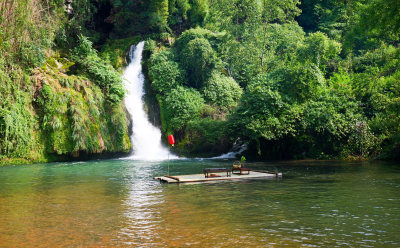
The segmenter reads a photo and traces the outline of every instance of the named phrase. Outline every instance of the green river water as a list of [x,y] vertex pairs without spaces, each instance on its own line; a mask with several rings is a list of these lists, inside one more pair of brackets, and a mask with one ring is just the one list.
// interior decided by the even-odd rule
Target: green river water
[[[117,159],[82,162],[60,163],[0,167],[0,247],[400,247],[400,168],[399,164],[373,162],[365,163],[300,161],[292,162],[248,163],[249,168],[278,171],[283,173],[282,179],[259,179],[190,184],[161,184],[152,177],[167,174],[167,161],[150,162]],[[201,173],[204,167],[230,167],[233,161],[199,160],[176,160],[171,162],[171,175]]]

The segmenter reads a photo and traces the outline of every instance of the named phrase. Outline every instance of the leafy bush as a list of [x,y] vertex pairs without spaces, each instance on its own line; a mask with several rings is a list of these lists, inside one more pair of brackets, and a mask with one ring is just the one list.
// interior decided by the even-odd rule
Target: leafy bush
[[293,122],[297,119],[292,119],[288,112],[291,111],[289,105],[284,102],[279,92],[271,89],[271,87],[267,85],[265,81],[261,80],[250,84],[247,90],[244,94],[236,112],[231,117],[232,127],[236,134],[256,140],[262,137],[267,140],[276,139],[294,131]]
[[303,43],[305,38],[305,34],[301,27],[294,23],[280,24],[274,24],[276,23],[268,25],[266,29],[266,46],[277,55],[278,55],[282,58],[286,58],[293,59],[296,57],[296,52]]
[[242,94],[242,90],[238,84],[231,78],[224,75],[216,71],[214,71],[203,88],[202,91],[205,97],[206,101],[211,103],[216,106],[220,107],[221,109],[226,110],[232,108],[236,106]]
[[189,83],[190,86],[198,89],[201,88],[206,79],[210,76],[211,71],[217,66],[218,60],[215,53],[207,39],[201,38],[197,38],[188,42],[182,52],[181,60],[183,65],[187,72]]
[[193,120],[200,115],[200,111],[204,104],[204,100],[199,92],[193,89],[186,88],[179,85],[176,89],[172,90],[170,94],[166,97],[165,102],[165,118],[168,123],[168,129],[172,131],[177,131],[183,128],[189,120]]
[[199,143],[204,143],[205,146],[216,145],[220,141],[226,138],[227,133],[225,129],[226,127],[226,122],[212,119],[208,118],[193,120],[188,122],[187,127],[187,131],[194,135],[196,134]]
[[324,88],[326,84],[324,76],[320,69],[314,64],[310,63],[301,64],[299,63],[293,63],[282,66],[279,66],[275,69],[260,78],[264,77],[265,82],[269,85],[275,90],[278,90],[282,95],[285,101],[301,103],[319,96],[318,95],[323,87]]
[[206,17],[208,13],[208,0],[191,0],[191,7],[189,10],[188,15],[192,26],[201,25],[202,25],[204,20]]
[[152,87],[157,94],[161,94],[165,96],[174,88],[179,85],[181,85],[186,81],[184,77],[184,73],[177,62],[175,62],[172,60],[168,59],[168,55],[164,54],[167,52],[161,52],[157,54],[153,54],[150,59],[151,67],[150,65],[149,74],[150,78],[152,81]]
[[189,5],[189,0],[170,0],[169,3],[169,14],[168,21],[169,25],[173,26],[182,23],[188,19],[188,11],[191,7],[190,3]]
[[357,120],[361,118],[357,102],[350,101],[345,97],[338,97],[334,95],[325,96],[316,101],[308,101],[304,106],[304,115],[302,119],[301,124],[304,129],[305,134],[309,135],[310,139],[313,143],[313,146],[317,147],[319,151],[322,151],[328,154],[332,154],[337,155],[343,147],[342,147],[347,141],[353,130],[353,128]]
[[339,54],[341,51],[341,44],[335,41],[330,39],[324,34],[320,32],[315,32],[317,33],[312,33],[307,36],[305,40],[303,45],[298,48],[299,58],[302,61],[308,61],[313,63],[322,70],[326,70],[328,63],[335,59],[339,59]]
[[204,119],[190,120],[187,125],[184,139],[178,143],[178,147],[185,155],[190,156],[214,156],[219,155],[228,151],[231,146],[231,141],[226,130],[227,122],[219,120],[215,120],[208,118],[202,118]]
[[189,42],[197,38],[202,38],[208,40],[213,49],[218,50],[218,46],[219,47],[224,35],[223,33],[216,33],[204,28],[197,27],[197,28],[188,29],[181,34],[177,40],[174,45],[180,58],[180,59],[184,60],[185,58],[186,57],[182,57],[182,52]]
[[348,139],[348,143],[340,148],[342,149],[341,156],[346,159],[350,157],[369,158],[375,158],[382,152],[380,146],[382,141],[373,133],[368,125],[365,121],[359,121],[353,124],[353,129]]
[[121,103],[125,93],[121,77],[119,73],[109,64],[105,63],[98,55],[96,50],[92,47],[92,43],[85,36],[81,36],[79,40],[79,45],[72,50],[71,59],[80,66],[80,70],[85,74],[104,90],[107,92],[107,100],[115,104]]

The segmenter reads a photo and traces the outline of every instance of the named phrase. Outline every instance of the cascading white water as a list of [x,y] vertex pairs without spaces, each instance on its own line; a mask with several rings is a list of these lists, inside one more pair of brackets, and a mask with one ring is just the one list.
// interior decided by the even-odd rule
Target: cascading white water
[[236,158],[237,153],[238,154],[240,154],[243,152],[247,149],[247,144],[241,144],[240,142],[236,141],[234,143],[231,151],[227,153],[223,154],[219,156],[213,157],[210,159],[229,159]]
[[[129,158],[140,160],[164,160],[168,158],[169,150],[162,145],[161,138],[161,131],[149,122],[147,113],[145,112],[142,98],[144,95],[144,76],[142,73],[142,67],[141,63],[142,57],[142,53],[144,46],[144,41],[142,41],[135,46],[132,46],[129,52],[130,62],[123,73],[123,78],[127,92],[125,99],[125,104],[133,122],[131,139],[133,147],[133,155]],[[170,155],[170,158],[177,158],[175,156]]]

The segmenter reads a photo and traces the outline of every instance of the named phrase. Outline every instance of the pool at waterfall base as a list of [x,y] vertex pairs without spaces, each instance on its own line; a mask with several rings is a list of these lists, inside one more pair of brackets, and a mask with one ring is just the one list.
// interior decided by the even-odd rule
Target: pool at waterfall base
[[[294,247],[400,247],[399,225],[400,221],[400,167],[394,162],[332,162],[319,161],[261,162],[247,163],[248,167],[255,170],[280,171],[284,177],[275,180],[267,179],[233,180],[191,184],[163,184],[152,178],[167,173],[167,161],[145,161],[121,159],[80,162],[58,163],[0,167],[0,247]],[[227,167],[233,163],[228,160],[183,159],[170,161],[171,175],[181,175],[201,173],[204,168]]]

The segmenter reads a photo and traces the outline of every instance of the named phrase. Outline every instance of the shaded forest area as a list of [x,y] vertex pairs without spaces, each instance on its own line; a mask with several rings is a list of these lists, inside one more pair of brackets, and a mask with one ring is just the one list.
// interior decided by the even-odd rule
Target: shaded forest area
[[130,149],[127,127],[128,122],[122,103],[124,93],[119,74],[124,64],[124,55],[130,44],[146,39],[144,71],[148,79],[149,92],[154,95],[159,106],[162,129],[165,136],[173,132],[178,140],[175,152],[189,156],[211,156],[229,150],[234,142],[247,145],[246,157],[256,159],[340,158],[345,159],[400,159],[400,2],[396,0],[362,0],[344,1],[322,0],[149,0],[87,0],[79,1],[47,0],[9,0],[0,4],[0,57],[0,159],[21,158],[34,161],[52,155],[125,151]]

